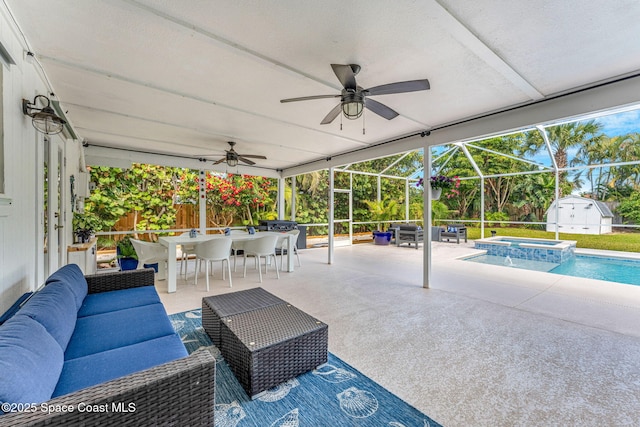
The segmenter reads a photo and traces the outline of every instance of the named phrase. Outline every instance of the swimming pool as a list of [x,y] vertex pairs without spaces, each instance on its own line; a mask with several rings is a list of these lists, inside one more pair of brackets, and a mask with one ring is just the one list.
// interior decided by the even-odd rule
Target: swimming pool
[[539,271],[570,276],[602,280],[640,286],[640,260],[582,255],[576,255],[562,264],[540,261],[532,261],[524,259],[514,259],[492,255],[477,255],[463,260],[479,263],[497,265],[521,269]]

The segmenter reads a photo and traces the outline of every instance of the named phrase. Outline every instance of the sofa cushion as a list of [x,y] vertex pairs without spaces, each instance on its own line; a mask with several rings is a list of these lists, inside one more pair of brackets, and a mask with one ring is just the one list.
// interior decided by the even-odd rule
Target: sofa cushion
[[21,314],[16,314],[0,327],[0,402],[19,403],[40,403],[50,399],[57,383],[63,367],[63,352],[56,340],[52,337],[42,325],[29,317]]
[[74,294],[66,284],[58,282],[52,282],[44,287],[25,303],[25,304],[17,313],[28,316],[43,325],[48,332],[58,343],[64,352],[72,335],[76,324],[77,312],[76,302]]
[[73,359],[104,351],[126,346],[175,333],[171,323],[162,304],[159,303],[78,318],[76,324],[76,328],[67,347],[65,354],[65,360]]
[[60,379],[52,397],[55,397],[73,392],[77,390],[101,383],[187,356],[187,352],[179,337],[175,334],[126,346],[66,361],[64,365]]
[[47,285],[54,282],[61,282],[67,284],[75,296],[76,307],[76,311],[80,308],[88,292],[88,287],[87,282],[80,268],[75,264],[69,264],[62,267],[55,272],[47,279],[46,284]]
[[155,304],[161,302],[157,292],[154,286],[144,286],[134,288],[91,294],[87,295],[78,313],[78,317],[83,317],[136,307],[151,304]]

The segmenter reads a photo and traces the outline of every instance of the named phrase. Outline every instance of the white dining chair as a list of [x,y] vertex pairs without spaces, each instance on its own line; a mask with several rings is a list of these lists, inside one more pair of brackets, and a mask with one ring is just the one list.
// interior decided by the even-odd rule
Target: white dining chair
[[277,242],[280,237],[276,235],[267,235],[251,240],[247,240],[244,244],[243,250],[244,252],[244,262],[243,266],[244,268],[243,277],[246,277],[246,262],[247,256],[251,256],[255,257],[257,264],[257,268],[259,273],[260,283],[262,283],[262,276],[260,260],[261,256],[265,258],[265,273],[266,275],[269,257],[273,257],[273,263],[275,267],[278,279],[279,279],[279,272],[275,250]]
[[213,275],[213,261],[222,261],[222,277],[225,281],[225,275],[224,262],[227,261],[227,270],[229,278],[229,287],[232,287],[232,281],[230,265],[230,257],[232,241],[227,238],[215,238],[197,244],[195,248],[196,260],[194,284],[197,285],[198,274],[199,270],[198,265],[205,261],[206,266],[205,270],[206,278],[206,283],[207,291],[209,291],[209,270],[211,266],[211,275]]
[[[234,259],[234,273],[236,270],[237,262],[237,258],[238,252],[243,251],[245,241],[234,241],[231,246],[232,252]],[[248,234],[245,230],[233,229],[229,231],[233,235],[246,235]]]
[[138,258],[138,264],[137,269],[143,269],[145,264],[153,264],[158,263],[158,279],[162,280],[166,278],[166,264],[168,257],[168,252],[166,247],[158,243],[148,242],[131,238],[130,240],[133,245],[135,251]]
[[285,233],[279,240],[276,247],[280,252],[280,270],[283,270],[283,259],[286,252],[288,255],[289,245],[289,235],[293,235],[294,237],[293,252],[296,256],[297,261],[299,266],[301,266],[300,260],[297,248],[297,240],[300,233],[300,229],[294,229]]
[[[188,268],[188,260],[190,255],[195,255],[195,251],[196,243],[191,244],[180,244],[181,250],[181,254],[180,273],[186,279]],[[190,235],[190,232],[183,232],[180,236],[186,236]],[[183,266],[184,268],[184,274],[183,271]],[[199,235],[201,234],[197,233]]]

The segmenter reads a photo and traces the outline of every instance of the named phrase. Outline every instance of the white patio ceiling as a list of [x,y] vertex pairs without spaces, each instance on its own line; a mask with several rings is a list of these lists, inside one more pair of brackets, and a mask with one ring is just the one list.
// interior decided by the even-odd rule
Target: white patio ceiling
[[[636,75],[640,69],[640,2],[600,0],[529,1],[495,0],[350,1],[338,0],[307,1],[293,0],[265,1],[81,0],[4,0],[25,35],[25,49],[31,49],[41,64],[77,135],[88,142],[88,156],[160,159],[147,153],[177,156],[196,168],[200,157],[208,157],[207,168],[228,149],[227,141],[237,141],[237,152],[268,156],[256,165],[270,170],[303,171],[306,164],[356,150],[363,159],[369,155],[365,149],[402,137],[495,112],[550,99],[564,93],[627,77]],[[339,93],[340,85],[329,64],[358,63],[362,68],[356,82],[365,88],[398,81],[428,78],[432,88],[427,91],[375,97],[401,114],[389,121],[367,111],[364,120],[336,120],[329,126],[319,123],[338,100],[327,99],[281,104],[282,98]],[[620,104],[640,100],[640,94],[621,90]],[[106,149],[101,147],[133,150],[133,154]],[[426,138],[412,146],[440,141]]]

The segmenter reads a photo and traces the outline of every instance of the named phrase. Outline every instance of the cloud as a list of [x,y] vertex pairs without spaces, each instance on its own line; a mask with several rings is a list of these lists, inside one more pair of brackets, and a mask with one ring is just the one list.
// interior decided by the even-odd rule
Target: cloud
[[640,131],[640,110],[635,110],[631,111],[600,117],[595,121],[601,125],[605,134],[612,137]]

